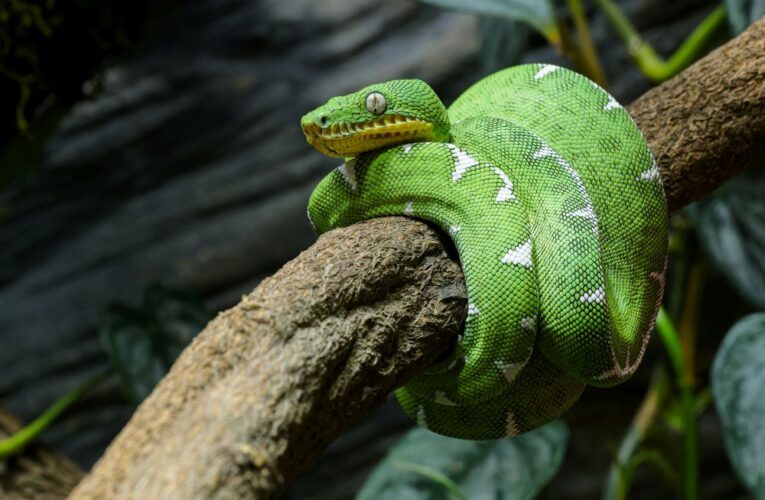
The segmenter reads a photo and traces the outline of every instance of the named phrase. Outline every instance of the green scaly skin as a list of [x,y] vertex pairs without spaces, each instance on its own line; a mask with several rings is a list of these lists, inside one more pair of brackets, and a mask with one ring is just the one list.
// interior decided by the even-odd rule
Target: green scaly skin
[[[328,155],[347,157],[346,162],[322,180],[311,197],[307,212],[318,234],[376,216],[404,215],[432,222],[450,234],[458,250],[468,290],[469,308],[464,332],[448,359],[428,368],[396,393],[402,406],[419,424],[441,434],[466,439],[492,439],[527,432],[563,414],[577,399],[586,385],[611,386],[631,376],[640,362],[661,301],[667,253],[667,209],[657,167],[644,140],[628,113],[603,89],[577,73],[550,65],[531,64],[506,69],[477,82],[446,110],[434,92],[421,80],[400,80],[373,85],[347,96],[337,97],[303,117],[301,123],[309,143]],[[383,95],[388,104],[384,111],[370,112],[364,104],[372,91]]]

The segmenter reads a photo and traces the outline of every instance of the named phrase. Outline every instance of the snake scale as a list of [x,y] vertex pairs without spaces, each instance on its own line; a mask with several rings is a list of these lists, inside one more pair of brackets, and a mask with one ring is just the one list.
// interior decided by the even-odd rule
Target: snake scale
[[469,305],[464,329],[452,352],[395,392],[402,407],[420,425],[440,434],[466,439],[495,439],[532,430],[561,415],[577,400],[586,385],[611,387],[632,375],[642,358],[662,298],[667,255],[668,215],[658,168],[641,133],[625,109],[601,87],[578,73],[552,65],[530,64],[509,68],[486,77],[464,92],[447,110],[430,86],[420,80],[398,80],[372,85],[354,93],[334,98],[302,118],[301,125],[308,142],[323,153],[346,161],[321,181],[310,198],[307,212],[317,234],[373,217],[403,215],[431,222],[449,234],[456,247],[465,276]]

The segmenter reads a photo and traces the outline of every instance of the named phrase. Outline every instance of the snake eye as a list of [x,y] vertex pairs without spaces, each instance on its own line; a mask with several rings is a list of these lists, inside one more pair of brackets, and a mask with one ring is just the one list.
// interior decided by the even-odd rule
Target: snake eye
[[366,96],[366,109],[371,113],[375,115],[380,115],[386,110],[387,106],[387,102],[385,96],[378,92],[372,92]]

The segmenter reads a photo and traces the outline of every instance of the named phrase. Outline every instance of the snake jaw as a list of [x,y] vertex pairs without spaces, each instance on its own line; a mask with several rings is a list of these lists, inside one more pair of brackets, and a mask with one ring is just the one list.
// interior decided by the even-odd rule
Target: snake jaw
[[433,124],[416,118],[402,115],[387,115],[376,119],[358,123],[346,122],[323,127],[313,123],[309,123],[302,125],[303,132],[308,143],[327,156],[336,157],[352,157],[361,153],[400,143],[428,140],[433,140]]

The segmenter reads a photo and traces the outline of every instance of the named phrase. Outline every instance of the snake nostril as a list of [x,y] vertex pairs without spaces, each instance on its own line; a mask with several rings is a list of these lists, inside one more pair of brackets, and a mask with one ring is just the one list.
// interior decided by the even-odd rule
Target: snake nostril
[[328,120],[327,116],[321,116],[320,121],[323,126],[326,125]]

